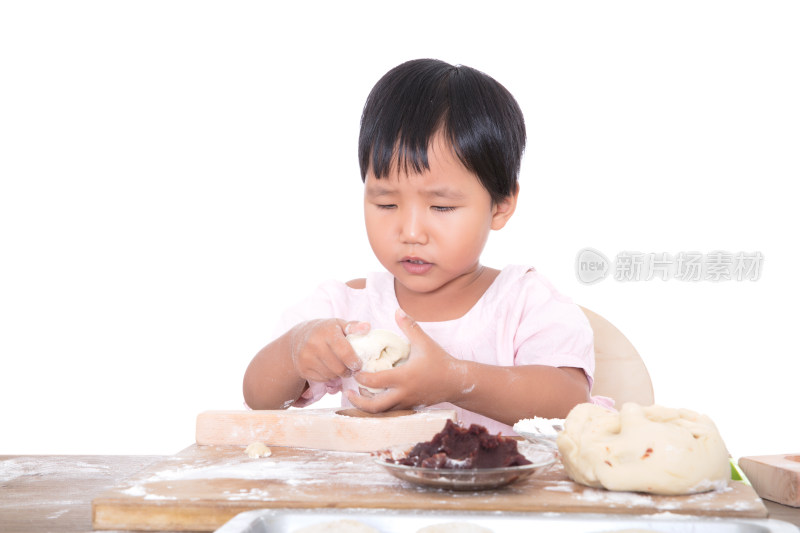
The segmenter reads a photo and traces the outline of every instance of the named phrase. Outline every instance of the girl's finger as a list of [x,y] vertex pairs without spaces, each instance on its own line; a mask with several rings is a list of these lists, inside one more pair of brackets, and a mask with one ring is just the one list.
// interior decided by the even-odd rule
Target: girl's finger
[[387,370],[375,372],[366,372],[360,371],[353,374],[353,376],[358,383],[367,387],[379,389],[387,389],[395,387],[403,382],[404,369],[402,364],[401,366]]
[[366,335],[370,331],[371,327],[368,322],[356,321],[351,321],[344,324],[343,331],[345,335],[355,334],[362,335]]
[[349,377],[352,373],[350,369],[345,364],[334,352],[328,352],[319,358],[320,365],[325,369],[321,371],[327,375],[326,381],[338,377]]
[[354,391],[347,391],[347,395],[348,399],[353,406],[363,411],[371,413],[377,413],[387,411],[397,407],[398,404],[397,395],[389,391],[377,394],[371,398],[367,398],[358,394]]
[[338,374],[339,376],[344,377],[351,375],[351,373],[360,369],[362,364],[361,360],[345,337],[337,337],[330,342],[330,349],[343,366],[344,367],[343,374]]
[[412,345],[425,343],[431,341],[430,337],[426,334],[414,319],[405,313],[402,309],[398,308],[395,313],[395,319],[397,324],[408,339]]

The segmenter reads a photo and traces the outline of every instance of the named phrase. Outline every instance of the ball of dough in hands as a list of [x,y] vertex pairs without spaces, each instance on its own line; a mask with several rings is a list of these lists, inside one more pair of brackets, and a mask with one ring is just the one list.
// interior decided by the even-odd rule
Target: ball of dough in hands
[[557,436],[557,443],[566,472],[572,480],[585,485],[612,490],[645,492],[666,495],[688,494],[724,488],[730,476],[728,453],[719,432],[710,418],[686,409],[676,409],[659,406],[643,406],[627,402],[618,413],[596,405],[586,403],[577,405],[565,419],[565,429]]
[[[410,345],[405,339],[391,331],[380,329],[374,329],[363,335],[353,334],[345,336],[362,362],[361,370],[368,372],[375,372],[390,369],[407,361],[410,351]],[[384,389],[365,388],[374,393],[379,393]]]

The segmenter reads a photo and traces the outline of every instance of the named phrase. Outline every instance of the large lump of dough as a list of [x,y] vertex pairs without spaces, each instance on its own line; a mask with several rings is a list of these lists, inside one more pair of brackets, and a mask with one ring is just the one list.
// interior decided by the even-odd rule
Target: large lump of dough
[[[380,329],[374,329],[363,335],[353,334],[347,335],[347,339],[362,362],[361,370],[368,372],[376,372],[390,369],[405,362],[408,358],[410,351],[410,344],[403,338],[391,331]],[[374,393],[380,392],[384,389],[366,388]]]
[[633,491],[667,495],[689,494],[724,488],[731,473],[727,450],[719,433],[710,418],[686,409],[677,409],[658,406],[643,406],[627,402],[618,413],[593,404],[578,404],[569,414],[565,421],[565,429],[557,436],[557,443],[566,472],[572,480],[585,485],[619,491]]

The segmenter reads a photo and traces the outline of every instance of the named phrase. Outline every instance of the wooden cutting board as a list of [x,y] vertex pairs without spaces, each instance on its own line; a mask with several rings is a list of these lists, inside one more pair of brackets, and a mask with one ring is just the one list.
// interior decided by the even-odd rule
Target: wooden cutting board
[[93,526],[98,529],[187,530],[212,531],[240,512],[264,508],[361,508],[439,510],[610,513],[646,515],[663,512],[694,515],[758,518],[767,517],[766,507],[751,487],[740,481],[731,481],[727,490],[687,496],[661,496],[600,490],[583,487],[570,481],[559,463],[542,476],[526,479],[505,488],[474,492],[460,492],[419,487],[394,478],[367,453],[273,447],[271,457],[251,459],[245,454],[243,445],[216,446],[193,445],[182,452],[141,472],[93,501]]
[[456,421],[455,410],[393,411],[372,415],[353,409],[334,408],[330,409],[302,409],[247,411],[208,411],[198,415],[196,426],[196,443],[202,445],[247,445],[258,441],[268,445],[346,451],[372,451],[393,446],[429,440],[443,428],[448,419]]
[[786,454],[782,455],[774,455],[743,457],[739,459],[738,463],[759,495],[764,498],[789,506],[800,507],[800,454]]

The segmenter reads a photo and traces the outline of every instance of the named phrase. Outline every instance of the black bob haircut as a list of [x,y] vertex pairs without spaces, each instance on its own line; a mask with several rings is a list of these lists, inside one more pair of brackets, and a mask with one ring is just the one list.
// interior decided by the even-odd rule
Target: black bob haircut
[[427,151],[432,138],[441,130],[463,165],[477,176],[496,204],[516,191],[516,186],[526,139],[524,119],[520,108],[510,92],[494,79],[475,69],[461,65],[455,66],[435,59],[419,59],[406,62],[387,72],[377,83],[369,94],[362,114],[358,148],[361,177],[364,182],[369,169],[377,179],[388,176],[395,161],[406,172],[420,173],[429,168]]

